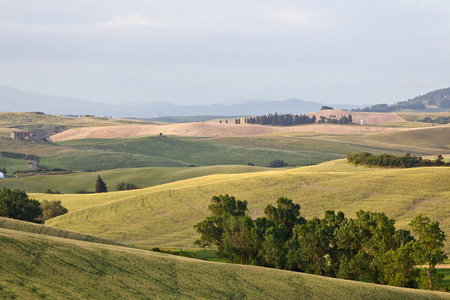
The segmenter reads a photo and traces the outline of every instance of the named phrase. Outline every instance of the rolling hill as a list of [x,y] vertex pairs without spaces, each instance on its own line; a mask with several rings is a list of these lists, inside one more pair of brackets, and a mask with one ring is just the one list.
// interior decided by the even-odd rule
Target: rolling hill
[[[282,196],[287,197],[300,204],[302,215],[307,218],[322,217],[325,210],[341,210],[350,217],[354,217],[357,211],[364,210],[383,212],[397,221],[397,227],[406,228],[409,221],[420,213],[440,222],[442,230],[450,233],[450,207],[448,203],[450,196],[450,187],[448,183],[449,167],[438,167],[407,169],[380,169],[357,167],[341,162],[331,162],[314,166],[292,169],[240,174],[227,174],[213,175],[165,184],[145,189],[130,191],[88,195],[64,195],[32,194],[31,197],[40,200],[62,200],[62,204],[70,210],[68,214],[49,220],[46,224],[89,234],[131,245],[146,247],[192,248],[194,241],[197,237],[193,225],[205,218],[208,213],[207,209],[211,196],[226,193],[249,202],[249,208],[253,217],[261,216],[266,205],[275,203],[276,199]],[[445,244],[445,251],[450,254],[450,239]]]
[[449,299],[450,295],[446,293],[392,287],[330,278],[280,270],[248,266],[209,262],[148,251],[115,246],[64,239],[5,229],[0,228],[0,239],[3,253],[0,257],[0,298],[5,299],[115,299],[240,299],[296,299],[300,298],[317,299],[357,299],[368,298],[397,299]]
[[180,167],[176,168],[164,167],[135,168],[121,169],[113,169],[104,171],[92,172],[84,172],[61,175],[48,175],[16,177],[2,179],[0,186],[12,189],[21,189],[28,193],[45,193],[48,189],[65,193],[75,193],[84,190],[89,192],[93,192],[95,183],[98,175],[106,182],[109,191],[115,191],[118,184],[122,182],[132,183],[141,188],[151,187],[171,182],[204,176],[215,174],[235,174],[251,172],[259,172],[268,170],[269,168],[251,166],[235,165],[218,165],[220,166],[190,167]]

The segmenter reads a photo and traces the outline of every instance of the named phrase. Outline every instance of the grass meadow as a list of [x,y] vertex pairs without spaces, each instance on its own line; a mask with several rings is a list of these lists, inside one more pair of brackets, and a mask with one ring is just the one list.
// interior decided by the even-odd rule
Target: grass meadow
[[121,244],[111,241],[88,235],[81,233],[43,225],[39,224],[22,221],[8,218],[0,217],[0,228],[12,230],[32,233],[69,239],[91,242],[116,245],[121,245]]
[[[41,157],[40,164],[51,169],[58,168],[76,171],[96,170],[97,171],[121,168],[207,166],[220,165],[245,165],[249,163],[266,168],[274,159],[280,159],[292,166],[303,166],[343,158],[349,153],[365,151],[377,154],[386,153],[402,155],[406,152],[425,157],[432,157],[438,154],[450,155],[450,127],[440,127],[436,128],[414,129],[397,132],[362,134],[348,133],[344,134],[334,133],[307,133],[295,132],[271,134],[261,136],[209,138],[171,136],[167,137],[146,136],[118,139],[90,139],[74,140],[51,144],[42,142],[15,141],[1,140],[1,151],[7,151],[37,155]],[[23,161],[4,161],[0,156],[0,167],[7,164],[8,172],[11,173],[18,169],[28,168]]]
[[0,239],[3,253],[0,257],[0,298],[5,299],[297,299],[301,298],[318,299],[449,299],[450,295],[446,293],[392,287],[330,278],[280,270],[258,267],[209,262],[148,251],[33,234],[0,228]]
[[[210,214],[207,209],[211,196],[226,193],[234,196],[238,199],[248,201],[250,213],[253,218],[261,216],[267,204],[274,204],[279,196],[287,197],[301,205],[301,213],[305,218],[322,217],[326,210],[342,211],[349,217],[355,217],[357,211],[362,210],[384,212],[391,218],[395,218],[397,228],[408,228],[408,224],[417,214],[421,213],[440,223],[441,228],[446,232],[450,232],[450,207],[447,202],[450,197],[450,187],[448,183],[449,167],[438,167],[407,169],[382,169],[357,167],[338,161],[315,166],[241,174],[219,174],[178,181],[140,190],[108,193],[104,194],[70,195],[31,194],[37,200],[61,200],[63,205],[69,209],[68,214],[49,220],[46,224],[89,234],[131,245],[142,247],[192,248],[194,241],[198,236],[192,226]],[[445,247],[446,253],[450,252],[450,239]]]
[[110,192],[115,191],[120,182],[132,183],[141,188],[150,187],[172,182],[182,180],[216,174],[235,174],[251,172],[259,172],[269,170],[269,168],[241,165],[225,165],[223,166],[187,167],[172,168],[168,167],[134,168],[122,169],[116,169],[94,172],[87,172],[59,175],[45,175],[11,178],[7,178],[0,181],[0,187],[6,187],[12,189],[21,189],[28,193],[44,193],[50,188],[53,192],[58,191],[64,193],[74,193],[83,190],[93,193],[98,174],[105,182]]
[[[301,205],[301,214],[306,218],[323,217],[325,210],[342,211],[352,219],[359,210],[383,212],[396,220],[396,227],[409,229],[408,222],[421,213],[440,223],[441,228],[450,236],[450,167],[428,167],[409,169],[387,169],[353,166],[343,161],[347,153],[365,151],[377,154],[385,153],[402,155],[406,152],[426,157],[450,156],[450,126],[416,128],[424,115],[410,114],[402,117],[410,122],[379,126],[403,127],[404,131],[378,133],[325,133],[289,132],[257,136],[208,138],[171,136],[165,137],[148,136],[119,139],[87,139],[54,143],[0,140],[0,150],[41,156],[40,164],[51,169],[60,168],[76,171],[96,170],[96,172],[77,172],[65,175],[39,175],[0,179],[0,186],[23,190],[36,200],[60,200],[70,213],[48,220],[44,226],[0,217],[0,299],[266,299],[450,299],[450,294],[390,287],[265,268],[203,261],[145,250],[157,247],[164,249],[179,249],[195,252],[200,259],[212,259],[215,250],[195,248],[193,243],[199,236],[192,226],[209,215],[208,206],[213,195],[230,194],[241,200],[247,200],[251,218],[263,216],[264,208],[281,197],[286,197]],[[98,118],[72,118],[31,113],[0,113],[0,137],[7,137],[11,131],[32,131],[44,134],[52,134],[72,127],[89,126],[108,126],[145,123],[139,121]],[[28,161],[0,157],[0,167],[6,167],[10,175],[16,170],[29,169]],[[106,182],[110,192],[99,194],[73,194],[80,190],[93,191],[98,174]],[[119,182],[132,183],[143,189],[113,192]],[[265,168],[275,159],[283,159],[291,167],[279,169]],[[446,277],[443,285],[450,286],[450,269],[439,269]],[[444,251],[450,256],[450,238],[447,238]],[[65,194],[44,194],[49,189]]]

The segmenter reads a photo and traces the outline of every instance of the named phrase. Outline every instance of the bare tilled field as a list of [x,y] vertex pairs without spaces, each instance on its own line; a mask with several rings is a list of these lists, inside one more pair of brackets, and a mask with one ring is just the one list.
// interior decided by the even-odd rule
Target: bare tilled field
[[258,125],[215,123],[210,122],[206,123],[190,123],[163,125],[117,126],[101,127],[91,127],[73,128],[52,136],[52,141],[61,141],[77,139],[94,138],[122,138],[146,135],[169,135],[184,136],[207,137],[246,136],[251,136],[283,132],[312,132],[335,133],[362,133],[385,132],[403,130],[396,128],[372,127],[356,125],[346,125],[320,124],[285,127],[278,127]]

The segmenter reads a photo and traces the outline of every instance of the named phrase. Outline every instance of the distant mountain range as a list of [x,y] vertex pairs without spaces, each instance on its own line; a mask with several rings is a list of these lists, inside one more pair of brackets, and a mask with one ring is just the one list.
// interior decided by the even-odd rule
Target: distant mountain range
[[[119,118],[125,118],[129,117],[140,118],[153,118],[165,116],[200,116],[204,115],[221,116],[233,116],[260,115],[272,113],[282,113],[301,114],[319,110],[324,105],[330,105],[319,103],[306,101],[298,99],[290,99],[282,101],[273,101],[260,99],[233,104],[189,105],[181,105],[170,103],[155,103],[125,104],[115,105],[95,102],[77,98],[52,96],[31,92],[24,91],[4,86],[0,86],[0,112],[9,112],[40,111],[48,114],[65,115],[85,115],[108,116]],[[363,106],[333,104],[332,106],[337,109],[349,109],[360,108]]]

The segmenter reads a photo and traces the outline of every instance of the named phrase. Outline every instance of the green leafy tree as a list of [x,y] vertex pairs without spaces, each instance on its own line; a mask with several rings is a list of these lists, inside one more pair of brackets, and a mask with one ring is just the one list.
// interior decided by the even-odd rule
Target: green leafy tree
[[265,267],[266,266],[272,267],[280,269],[284,269],[287,263],[286,258],[286,254],[287,250],[286,245],[287,239],[282,227],[280,225],[276,225],[271,222],[272,226],[265,230],[262,246],[260,253],[263,259]]
[[384,266],[383,271],[384,277],[382,281],[383,284],[402,287],[417,288],[418,286],[417,280],[419,276],[420,270],[415,267],[415,263],[414,256],[417,250],[418,245],[416,241],[411,241],[406,244],[402,245],[395,250],[390,250],[383,255],[383,264]]
[[371,279],[372,282],[379,283],[382,281],[382,275],[383,266],[382,255],[391,249],[396,250],[395,235],[395,221],[389,218],[383,213],[366,212],[361,210],[357,214],[357,220],[349,220],[343,223],[336,233],[337,242],[338,246],[344,254],[342,269],[339,266],[339,278],[356,279],[365,276]]
[[295,234],[299,243],[301,246],[301,251],[300,251],[302,267],[306,272],[315,274],[331,276],[335,277],[338,270],[340,257],[341,257],[343,251],[339,251],[334,234],[335,232],[345,220],[345,215],[339,211],[337,215],[332,211],[326,211],[323,219],[314,218],[306,221],[306,224],[295,226]]
[[439,226],[439,222],[433,222],[427,217],[425,217],[420,214],[413,219],[409,224],[413,232],[418,236],[418,248],[415,253],[416,257],[416,263],[420,265],[429,265],[426,269],[426,279],[423,279],[420,283],[420,288],[433,290],[438,288],[440,282],[444,278],[436,273],[436,265],[443,262],[447,257],[443,251],[444,244],[442,243],[446,240],[446,236]]
[[256,237],[253,222],[250,217],[246,216],[247,210],[247,201],[236,200],[235,197],[227,195],[212,196],[211,203],[208,208],[212,214],[204,220],[196,224],[194,228],[201,234],[200,238],[194,243],[202,247],[216,245],[218,248],[218,257],[224,257],[233,262],[250,263],[258,251],[251,250],[253,244],[252,237]]
[[267,219],[273,221],[275,225],[280,226],[281,229],[286,237],[286,240],[292,236],[293,232],[294,226],[298,224],[302,224],[305,222],[304,218],[300,216],[300,205],[295,203],[290,199],[281,197],[276,200],[276,207],[270,204],[265,208],[264,212],[267,217]]
[[43,200],[41,203],[42,210],[43,216],[43,221],[53,218],[57,216],[65,214],[68,212],[67,208],[63,207],[60,200],[51,201]]
[[29,199],[28,195],[24,192],[18,191],[13,191],[7,188],[3,188],[0,192],[0,216],[10,218],[22,220],[32,222],[38,223],[42,223],[41,219],[42,215],[42,209],[39,201],[33,199]]
[[108,192],[106,184],[99,175],[98,176],[95,187],[95,192],[97,193],[101,193]]

